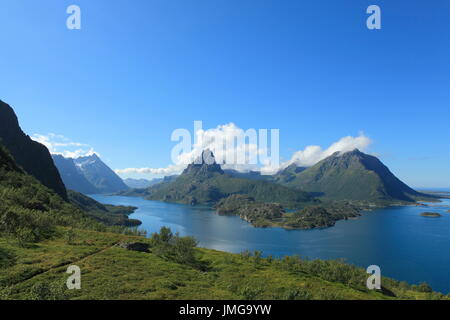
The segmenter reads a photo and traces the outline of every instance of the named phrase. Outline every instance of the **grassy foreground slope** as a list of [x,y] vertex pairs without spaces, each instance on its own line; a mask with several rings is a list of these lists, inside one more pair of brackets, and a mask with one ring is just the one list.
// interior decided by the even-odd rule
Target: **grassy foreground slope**
[[[233,254],[198,248],[194,248],[194,255],[205,267],[199,268],[164,257],[151,245],[149,253],[127,250],[115,244],[127,241],[132,242],[137,241],[151,244],[151,240],[139,237],[82,230],[76,230],[76,236],[69,244],[62,236],[40,242],[30,247],[20,247],[4,238],[0,238],[0,263],[2,271],[0,278],[0,299],[439,299],[447,297],[440,294],[431,292],[420,292],[430,290],[427,286],[412,286],[389,279],[383,279],[384,292],[370,291],[364,287],[368,275],[361,269],[335,261],[307,261],[294,257],[287,257],[281,260],[260,257],[258,252],[254,253]],[[66,272],[68,265],[78,265],[81,269],[81,290],[66,290],[65,285],[68,276]],[[61,235],[65,234],[64,227],[57,230]]]

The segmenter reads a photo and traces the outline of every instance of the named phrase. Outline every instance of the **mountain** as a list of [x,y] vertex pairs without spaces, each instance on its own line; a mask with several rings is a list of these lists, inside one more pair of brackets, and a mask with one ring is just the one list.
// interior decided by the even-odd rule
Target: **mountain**
[[87,180],[98,189],[100,193],[112,193],[127,190],[128,188],[121,178],[111,169],[95,154],[91,155],[92,156],[81,157],[74,159],[76,165],[83,173]]
[[54,161],[60,173],[67,188],[86,194],[105,193],[113,193],[126,190],[129,188],[116,173],[112,170],[95,154],[91,155],[92,156],[80,157],[75,159],[67,158],[57,155],[53,155]]
[[222,170],[220,165],[215,162],[215,158],[211,151],[205,150],[197,161],[188,165],[181,175],[174,180],[160,183],[147,189],[146,194],[146,198],[153,200],[161,200],[171,202],[188,203],[193,205],[198,203],[205,204],[213,204],[222,199],[234,194],[240,194],[249,196],[257,201],[264,202],[276,202],[291,207],[299,206],[307,202],[313,201],[312,197],[307,193],[300,190],[296,190],[273,183],[261,180],[254,180],[234,177],[226,173]]
[[[196,247],[197,243],[193,237],[181,238],[165,227],[150,239],[130,234],[130,229],[119,228],[115,224],[138,225],[138,221],[125,219],[133,207],[113,207],[101,204],[85,196],[68,191],[71,202],[84,209],[89,215],[65,201],[55,193],[19,167],[4,147],[0,146],[0,289],[1,299],[79,300],[84,299],[144,299],[167,298],[168,282],[174,295],[168,297],[183,299],[204,299],[210,297],[229,299],[289,299],[296,298],[321,299],[445,299],[444,295],[430,292],[430,287],[425,284],[413,286],[383,277],[383,290],[369,290],[365,289],[366,270],[334,260],[302,260],[297,257],[286,257],[282,259],[262,258],[258,255],[247,253],[239,255]],[[66,290],[66,277],[62,280],[58,273],[70,265],[81,264],[88,281],[101,280],[94,286],[85,285],[82,290]],[[198,277],[206,271],[214,270],[214,277]],[[139,252],[138,247],[151,247],[151,251]],[[92,218],[111,224],[115,227],[107,227]],[[256,287],[258,291],[249,291],[249,285]],[[118,282],[116,286],[111,291],[111,283]],[[241,280],[252,278],[251,284]],[[127,287],[125,294],[122,287]]]
[[283,170],[280,171],[274,175],[274,181],[282,184],[284,183],[288,183],[295,179],[296,175],[301,172],[307,169],[307,167],[302,167],[298,166],[294,163],[287,167]]
[[138,179],[128,178],[123,180],[126,185],[131,188],[137,189],[141,189],[150,187],[150,186],[154,185],[163,181],[163,178],[156,178],[151,180],[143,179]]
[[398,179],[378,158],[361,152],[356,149],[353,151],[342,154],[338,152],[323,160],[311,167],[306,169],[302,168],[289,167],[277,174],[278,181],[284,185],[299,188],[306,191],[321,194],[324,198],[334,200],[388,201],[388,202],[397,201],[413,202],[419,199],[430,199],[430,196],[417,192]]
[[63,181],[67,189],[71,189],[84,194],[94,194],[99,193],[96,187],[93,186],[85,177],[83,173],[75,164],[74,160],[71,158],[66,158],[61,155],[52,155],[55,164],[59,171]]
[[58,171],[54,164],[49,151],[45,146],[33,140],[21,130],[16,114],[9,105],[0,100],[0,144],[4,145],[14,158],[15,162],[29,174],[33,176],[41,182],[45,186],[53,190],[58,194],[65,199],[67,198],[66,189]]
[[30,175],[17,164],[7,149],[0,145],[0,235],[7,236],[13,238],[21,242],[31,242],[50,237],[56,225],[60,225],[78,227],[90,225],[98,228],[98,224],[91,220],[86,213],[75,207],[58,195],[52,189],[48,188],[41,183],[34,177]]

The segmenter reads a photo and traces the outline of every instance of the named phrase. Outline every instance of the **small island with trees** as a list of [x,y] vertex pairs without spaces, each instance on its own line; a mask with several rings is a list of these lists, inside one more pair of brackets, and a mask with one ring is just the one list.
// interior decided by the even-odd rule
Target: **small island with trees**
[[256,202],[254,198],[244,195],[232,195],[228,197],[220,200],[215,206],[216,212],[223,215],[235,215],[257,227],[281,227],[287,229],[303,229],[324,228],[333,226],[339,220],[359,217],[362,209],[349,203],[335,203],[315,205],[309,205],[300,210],[292,212],[286,212],[280,204],[274,203]]
[[421,216],[426,217],[432,217],[434,218],[441,217],[441,214],[440,214],[436,212],[425,212],[421,213]]

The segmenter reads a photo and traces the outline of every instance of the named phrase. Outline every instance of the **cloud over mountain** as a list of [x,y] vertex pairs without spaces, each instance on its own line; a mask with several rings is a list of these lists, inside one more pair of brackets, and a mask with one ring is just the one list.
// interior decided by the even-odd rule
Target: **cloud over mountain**
[[295,152],[290,160],[282,164],[282,167],[286,167],[291,164],[294,163],[299,166],[308,167],[313,165],[337,152],[345,153],[346,152],[353,151],[354,149],[358,149],[365,152],[372,142],[370,138],[364,135],[364,133],[360,133],[357,137],[348,136],[344,137],[330,145],[327,149],[322,149],[322,147],[316,145],[312,145],[305,147],[305,149]]
[[[372,140],[362,133],[355,137],[349,136],[340,139],[325,149],[319,146],[315,145],[308,146],[304,149],[294,153],[291,159],[281,164],[282,165],[271,163],[270,158],[266,156],[268,151],[266,145],[261,145],[259,137],[252,137],[253,132],[250,130],[244,130],[233,123],[229,123],[206,130],[197,130],[195,142],[190,150],[184,150],[172,156],[174,163],[164,168],[134,168],[116,169],[115,172],[122,175],[128,175],[135,174],[140,175],[144,174],[162,176],[178,174],[197,158],[198,158],[202,151],[208,149],[212,150],[215,156],[217,163],[222,164],[223,169],[234,169],[240,171],[260,171],[264,174],[275,174],[280,168],[284,168],[293,163],[303,166],[311,166],[338,151],[343,152],[351,151],[355,149],[366,151]],[[244,163],[238,159],[239,155],[245,158]]]
[[229,124],[220,125],[215,128],[205,130],[200,129],[195,132],[195,141],[187,152],[185,149],[178,153],[172,154],[172,160],[175,163],[164,168],[136,168],[116,169],[116,173],[125,175],[130,174],[170,175],[179,173],[202,154],[203,150],[209,149],[214,153],[217,163],[223,164],[223,167],[227,169],[233,169],[241,171],[256,170],[259,168],[258,163],[258,158],[262,157],[266,154],[267,148],[263,146],[258,145],[258,130],[246,130],[239,128],[235,123],[227,123]]
[[86,156],[90,156],[97,152],[88,144],[81,143],[72,141],[68,138],[62,135],[50,133],[46,135],[40,134],[35,134],[31,137],[33,140],[45,145],[51,154],[56,154],[64,156],[66,158],[76,158]]

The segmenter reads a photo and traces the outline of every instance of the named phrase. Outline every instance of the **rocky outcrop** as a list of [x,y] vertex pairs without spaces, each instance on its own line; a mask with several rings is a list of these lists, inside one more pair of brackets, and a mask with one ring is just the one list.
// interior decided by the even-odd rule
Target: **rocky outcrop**
[[124,242],[117,245],[120,247],[131,251],[135,251],[148,253],[150,252],[149,247],[150,249],[150,245],[145,243],[140,242],[136,242],[130,243]]

